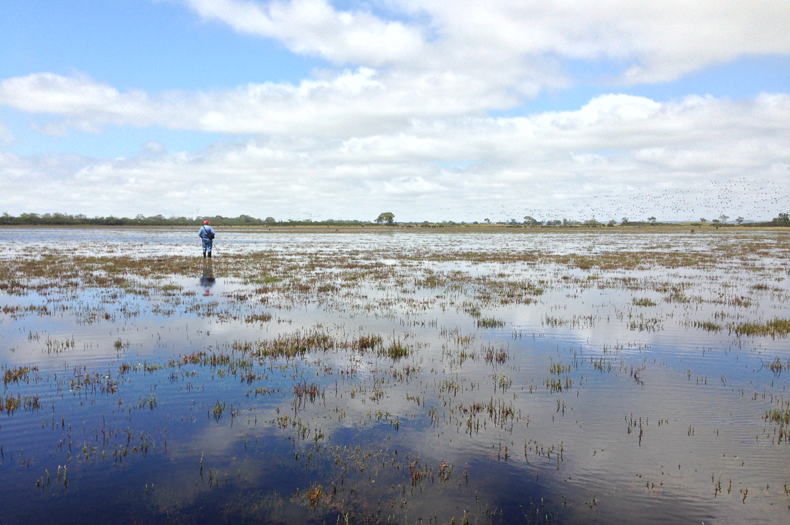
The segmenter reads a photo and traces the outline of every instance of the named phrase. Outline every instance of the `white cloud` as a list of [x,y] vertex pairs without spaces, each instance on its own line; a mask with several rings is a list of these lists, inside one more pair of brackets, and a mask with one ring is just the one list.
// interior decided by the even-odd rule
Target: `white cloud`
[[542,55],[585,60],[612,59],[628,62],[619,80],[624,83],[657,82],[672,80],[689,72],[744,56],[790,52],[790,34],[787,30],[790,8],[785,0],[764,0],[753,2],[738,0],[661,0],[653,2],[636,2],[628,0],[490,0],[484,3],[474,0],[381,0],[376,4],[399,14],[415,15],[415,21],[408,24],[379,19],[363,8],[352,11],[338,11],[325,0],[294,0],[290,2],[265,2],[245,0],[182,0],[204,19],[221,21],[239,31],[280,40],[294,52],[320,56],[337,64],[381,65],[392,64],[404,69],[418,69],[489,72],[521,69]]
[[[790,95],[763,95],[747,103],[693,96],[675,103],[659,103],[642,97],[607,95],[595,98],[577,111],[551,112],[520,118],[451,118],[417,121],[396,131],[337,140],[333,138],[275,137],[213,147],[199,153],[145,153],[137,158],[106,161],[67,157],[22,158],[6,155],[0,158],[0,191],[14,196],[6,203],[10,212],[50,210],[55,201],[61,209],[89,214],[192,214],[196,203],[225,215],[248,213],[256,216],[334,218],[374,218],[384,208],[394,211],[400,220],[446,219],[519,218],[527,214],[542,218],[638,218],[683,219],[726,215],[768,219],[783,211],[790,196],[786,170],[790,164]],[[461,164],[460,168],[443,168],[436,161]]]
[[390,130],[406,125],[414,118],[426,118],[475,113],[482,114],[486,109],[509,107],[518,99],[511,94],[494,91],[484,82],[449,73],[443,74],[422,73],[416,76],[397,72],[388,72],[381,75],[369,68],[360,68],[354,72],[346,71],[324,80],[304,80],[298,85],[279,83],[248,84],[232,90],[198,93],[168,92],[154,97],[139,91],[122,93],[111,87],[94,81],[85,75],[66,77],[50,73],[40,73],[0,81],[0,103],[28,112],[60,115],[62,119],[48,124],[42,131],[61,134],[70,128],[95,132],[106,124],[142,127],[156,125],[168,128],[230,133],[250,133],[341,137]]
[[420,54],[425,45],[420,28],[408,27],[399,22],[382,20],[364,11],[350,12],[337,12],[326,0],[293,0],[289,2],[272,2],[266,3],[232,0],[183,0],[204,19],[222,21],[240,32],[278,39],[296,53],[320,56],[338,64],[354,63],[373,66],[410,59]]
[[63,135],[71,129],[97,133],[105,125],[149,126],[228,133],[274,134],[344,138],[394,132],[418,119],[484,115],[486,111],[513,107],[546,88],[563,88],[571,81],[559,73],[562,59],[618,59],[629,65],[619,81],[628,83],[671,79],[695,69],[748,54],[790,52],[790,32],[786,31],[787,2],[673,1],[638,3],[609,0],[580,0],[572,3],[492,0],[482,9],[478,1],[384,0],[379,4],[414,18],[412,23],[383,20],[364,10],[339,12],[325,0],[299,0],[269,3],[237,0],[182,0],[206,20],[218,20],[241,31],[279,39],[298,52],[317,54],[337,63],[359,65],[352,71],[329,72],[296,84],[270,82],[211,92],[168,92],[151,94],[138,90],[122,91],[81,74],[63,76],[51,73],[38,73],[0,81],[0,103],[31,113],[46,113],[59,117],[37,126],[41,132]]
[[41,73],[23,77],[11,78],[0,82],[0,100],[9,105],[24,111],[37,113],[80,114],[91,111],[100,112],[110,112],[119,116],[136,114],[138,106],[146,103],[147,96],[139,92],[132,92],[122,95],[114,88],[94,82],[85,75],[66,77],[49,73]]
[[413,12],[425,11],[430,14],[443,38],[470,47],[485,47],[510,56],[551,53],[563,58],[588,60],[611,59],[632,63],[619,80],[627,83],[670,81],[686,73],[743,56],[790,52],[790,33],[786,30],[790,12],[787,2],[780,0],[745,2],[738,0],[663,0],[652,2],[636,2],[629,0],[489,0],[481,10],[480,3],[470,0],[447,2],[440,0],[395,0],[396,4],[407,6]]
[[[0,152],[0,187],[12,212],[59,209],[90,214],[189,214],[198,200],[228,216],[243,212],[263,216],[375,217],[384,207],[396,211],[400,219],[519,218],[526,213],[538,217],[656,217],[668,219],[710,215],[736,195],[743,211],[724,209],[719,212],[757,218],[772,218],[787,200],[790,157],[790,103],[788,94],[765,94],[746,102],[692,96],[669,104],[618,93],[596,97],[576,111],[548,112],[520,118],[488,118],[487,111],[514,107],[546,88],[561,88],[572,82],[560,73],[564,60],[617,61],[624,70],[614,81],[625,83],[666,81],[707,66],[748,55],[790,52],[787,0],[744,3],[736,0],[631,2],[626,0],[516,1],[374,0],[377,13],[392,11],[404,21],[391,21],[364,9],[340,11],[324,0],[269,2],[233,0],[181,0],[204,20],[224,23],[240,32],[278,40],[294,52],[323,57],[334,65],[353,69],[320,72],[298,83],[250,83],[231,89],[200,92],[120,90],[81,74],[65,76],[47,72],[0,80],[0,104],[43,117],[35,120],[41,132],[63,135],[75,129],[94,133],[109,125],[258,135],[257,140],[215,146],[200,152],[168,153],[161,144],[143,144],[140,157],[107,161],[70,156],[21,157]],[[0,122],[0,140],[11,135]]]

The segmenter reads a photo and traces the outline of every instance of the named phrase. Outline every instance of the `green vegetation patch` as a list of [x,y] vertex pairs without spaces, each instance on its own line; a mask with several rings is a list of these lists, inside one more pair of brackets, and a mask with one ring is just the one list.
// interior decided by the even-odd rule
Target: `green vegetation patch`
[[778,442],[786,441],[790,440],[790,401],[787,401],[782,404],[781,408],[774,408],[766,411],[764,418],[765,421],[771,422],[779,426],[778,435]]
[[753,322],[742,323],[737,325],[734,324],[730,325],[730,330],[739,336],[771,336],[772,338],[781,337],[786,337],[790,331],[790,319],[784,319],[776,318],[765,323]]
[[492,317],[478,318],[476,323],[478,328],[501,328],[505,326],[504,320]]
[[709,332],[717,332],[722,330],[722,326],[714,322],[708,321],[701,322],[695,320],[694,327],[702,329]]

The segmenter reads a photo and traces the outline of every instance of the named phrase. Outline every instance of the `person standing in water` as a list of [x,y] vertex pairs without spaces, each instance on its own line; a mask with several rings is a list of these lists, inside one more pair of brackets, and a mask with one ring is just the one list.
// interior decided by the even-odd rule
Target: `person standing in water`
[[213,244],[213,240],[215,236],[215,231],[211,227],[208,220],[205,220],[203,225],[200,230],[198,234],[202,239],[203,255],[204,259],[205,257],[211,258],[212,248]]

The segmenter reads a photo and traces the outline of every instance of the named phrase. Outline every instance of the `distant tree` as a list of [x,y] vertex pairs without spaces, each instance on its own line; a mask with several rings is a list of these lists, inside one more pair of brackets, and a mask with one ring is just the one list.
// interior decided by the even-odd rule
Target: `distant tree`
[[613,227],[617,224],[615,220],[613,219],[611,219],[607,224],[608,227]]
[[490,224],[491,222],[489,218],[485,218],[484,221],[486,224]]
[[740,216],[735,219],[737,224],[739,224],[739,225],[743,223],[745,219],[741,216]]
[[712,223],[716,224],[720,224],[718,223],[722,222],[718,219],[714,219],[713,218]]
[[621,223],[622,225],[626,225],[629,221],[627,217],[623,217]]
[[390,212],[384,212],[379,215],[375,221],[377,223],[382,224],[380,223],[385,223],[388,225],[393,225],[394,223],[394,214]]
[[729,216],[723,214],[719,216],[719,218],[721,221],[721,223],[726,223],[726,222],[729,218]]
[[265,223],[270,224],[274,223],[277,221],[272,217],[266,217],[264,221]]
[[657,220],[656,217],[652,216],[647,219],[651,224],[655,224]]
[[526,215],[528,216],[524,216],[524,224],[529,225],[534,225],[538,224],[538,221],[534,218],[532,216]]
[[786,226],[790,226],[790,214],[788,213],[779,213],[777,217],[772,220],[772,223],[779,225]]
[[260,220],[248,215],[242,214],[241,214],[237,220],[242,222],[242,224],[247,225],[256,224],[260,224]]
[[707,222],[707,219],[703,218],[700,218],[700,222],[705,223]]

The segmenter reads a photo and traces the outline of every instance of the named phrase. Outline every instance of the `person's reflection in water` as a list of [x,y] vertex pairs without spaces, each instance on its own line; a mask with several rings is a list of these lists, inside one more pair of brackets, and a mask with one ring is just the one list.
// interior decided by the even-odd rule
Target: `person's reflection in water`
[[200,279],[200,284],[204,289],[204,295],[210,295],[210,290],[214,285],[216,281],[213,272],[213,263],[209,263],[204,266],[202,275]]

